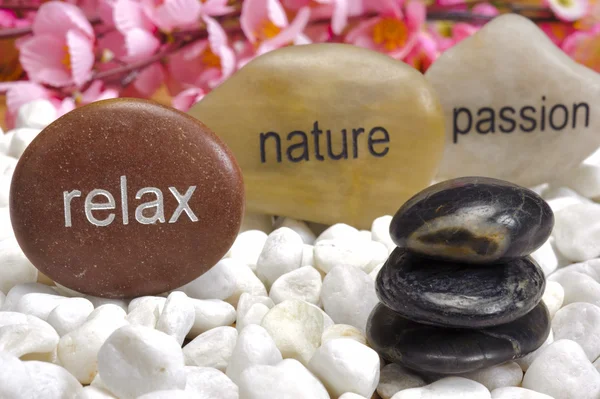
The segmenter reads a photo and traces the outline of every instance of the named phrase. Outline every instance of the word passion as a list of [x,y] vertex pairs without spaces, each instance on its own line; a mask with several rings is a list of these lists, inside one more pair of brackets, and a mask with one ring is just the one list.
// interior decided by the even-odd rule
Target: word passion
[[[288,133],[286,137],[288,145],[285,151],[285,155],[288,161],[293,162],[310,161],[312,152],[315,160],[323,161],[327,158],[334,160],[348,159],[348,157],[358,158],[359,154],[359,136],[364,133],[366,136],[367,145],[369,153],[375,157],[384,157],[389,151],[389,146],[383,146],[391,141],[387,130],[380,126],[373,127],[367,134],[364,128],[354,128],[350,131],[346,129],[341,129],[341,148],[334,150],[332,143],[333,139],[331,130],[326,130],[324,143],[321,140],[321,136],[324,132],[319,127],[318,121],[315,121],[311,132],[314,152],[310,150],[309,137],[307,133],[303,131],[297,130]],[[281,137],[278,132],[270,131],[266,133],[260,133],[260,154],[262,163],[267,163],[267,144],[270,139],[274,146],[277,162],[282,162],[283,158]],[[351,148],[348,148],[348,141],[351,141]],[[348,154],[351,149],[352,154]],[[293,140],[297,141],[290,144]]]
[[[153,224],[157,222],[165,223],[163,194],[161,190],[155,187],[144,187],[137,191],[135,197],[138,201],[145,195],[153,195],[155,199],[138,205],[135,211],[135,220],[141,224]],[[94,189],[87,194],[84,201],[84,210],[87,220],[92,224],[96,226],[109,226],[115,219],[115,214],[111,213],[103,219],[98,219],[92,212],[102,210],[114,210],[116,207],[115,198],[109,191],[101,189]],[[197,186],[189,186],[186,192],[182,194],[174,187],[167,188],[175,198],[178,204],[176,209],[169,219],[168,223],[175,223],[184,211],[192,222],[197,222],[198,219],[191,209],[188,203]],[[63,191],[64,213],[65,227],[72,227],[71,208],[73,200],[82,196],[81,190]],[[126,176],[120,176],[120,192],[122,216],[122,224],[126,226],[129,222],[129,208]],[[104,197],[105,202],[94,202],[97,197]],[[153,215],[149,216],[147,210],[154,211]]]
[[[542,105],[538,108],[529,105],[516,109],[510,106],[504,106],[497,111],[489,107],[479,108],[476,112],[464,107],[453,108],[453,142],[457,144],[459,135],[466,135],[474,129],[479,134],[494,133],[498,131],[509,134],[519,130],[526,133],[532,132],[537,129],[541,131],[549,130],[560,131],[569,127],[575,129],[578,125],[578,121],[588,128],[590,120],[590,106],[585,102],[573,103],[571,108],[559,103],[547,108],[545,103],[546,97],[542,95]],[[478,118],[474,121],[474,114]]]

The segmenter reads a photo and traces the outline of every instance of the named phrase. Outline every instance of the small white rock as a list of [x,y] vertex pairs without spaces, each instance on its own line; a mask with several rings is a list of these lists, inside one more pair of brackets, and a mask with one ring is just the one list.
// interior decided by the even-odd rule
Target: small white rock
[[76,378],[63,368],[57,365],[49,363],[37,361],[26,361],[24,365],[31,379],[29,382],[33,389],[31,398],[75,398],[81,392],[83,388]]
[[490,399],[490,392],[480,383],[461,377],[452,376],[441,379],[433,383],[423,387],[407,389],[399,392],[392,397],[392,399],[465,399]]
[[156,296],[141,296],[143,297],[134,298],[129,302],[127,310],[128,314],[131,313],[139,307],[144,306],[148,306],[148,304],[155,305],[159,307],[159,313],[162,312],[167,299],[168,298]]
[[40,133],[41,129],[37,128],[22,127],[17,129],[12,130],[13,134],[8,148],[7,155],[19,159],[27,147],[37,136]]
[[543,271],[546,276],[550,274],[557,269],[559,262],[558,258],[554,250],[552,243],[553,237],[550,237],[543,245],[531,254],[531,256],[539,265]]
[[104,383],[116,396],[124,398],[134,398],[141,395],[159,390],[184,389],[186,382],[186,376],[183,353],[178,343],[173,337],[156,330],[140,326],[132,326],[128,325],[118,329],[107,339],[98,352],[98,371]]
[[302,262],[303,244],[302,238],[294,231],[286,227],[282,227],[272,232],[267,239],[257,262],[257,267],[256,271],[259,278],[269,287],[278,278],[282,275],[291,271],[299,268]]
[[553,184],[568,186],[570,188],[587,198],[596,198],[600,197],[600,166],[582,163],[578,166],[563,173],[560,176]]
[[265,316],[271,309],[265,305],[261,303],[256,303],[249,308],[242,316],[237,318],[236,327],[238,331],[242,331],[245,327],[249,325],[254,324],[261,325],[262,321]]
[[274,228],[287,227],[299,234],[305,244],[313,245],[316,239],[316,235],[312,231],[305,222],[294,219],[288,217],[284,217],[276,221]]
[[32,315],[46,321],[50,313],[60,304],[69,299],[67,298],[53,294],[35,293],[29,293],[22,296],[17,303],[15,307],[15,311],[25,314]]
[[119,399],[110,393],[110,392],[103,389],[92,386],[87,386],[82,389],[74,399]]
[[326,313],[332,318],[335,323],[352,325],[358,328],[361,332],[365,332],[367,320],[372,310],[378,302],[378,299],[375,292],[374,281],[365,273],[361,270],[354,267],[342,266],[337,266],[324,278],[321,294],[321,299]]
[[371,266],[372,255],[370,252],[371,242],[365,242],[361,240],[353,240],[334,239],[330,240],[321,240],[314,245],[314,255],[315,267],[327,274],[335,267],[342,265],[355,267],[368,273],[375,265]]
[[314,266],[314,246],[312,245],[304,244],[303,247],[303,252],[301,264],[301,267],[308,266]]
[[385,263],[386,262],[382,262],[374,267],[374,269],[369,273],[369,277],[371,277],[375,282],[380,271],[383,267]]
[[243,232],[238,235],[228,253],[229,257],[240,261],[247,265],[252,271],[256,270],[256,264],[265,244],[268,235],[264,232],[259,230],[249,230]]
[[383,244],[379,242],[373,241],[369,241],[367,244],[368,252],[371,259],[367,267],[363,269],[365,272],[370,273],[379,265],[383,263],[387,260],[389,253],[387,247]]
[[187,375],[185,391],[193,394],[195,399],[238,399],[239,395],[238,387],[222,372],[213,368],[205,367],[192,367],[184,367]]
[[315,241],[315,244],[323,240],[339,239],[344,240],[353,240],[358,238],[359,231],[355,228],[346,224],[342,223],[338,223],[331,226],[325,230],[319,235]]
[[[0,241],[10,238],[14,238],[14,232],[10,220],[10,212],[8,207],[0,208]],[[14,159],[6,157],[0,154],[0,166],[2,158],[6,158],[10,159],[14,161]]]
[[266,365],[254,365],[246,369],[241,375],[239,385],[240,399],[263,399],[270,398],[311,399],[329,399],[330,397],[322,383],[316,378],[299,362],[293,359],[286,359],[274,366]]
[[212,329],[200,335],[183,347],[183,352],[185,360],[185,364],[188,366],[211,367],[225,372],[237,341],[238,333],[235,328],[228,326],[223,326]]
[[240,296],[240,300],[238,302],[237,309],[237,313],[238,319],[244,316],[251,306],[257,303],[260,303],[266,306],[270,309],[275,305],[272,299],[267,296],[261,296],[245,293]]
[[19,357],[30,354],[53,354],[56,349],[59,339],[58,333],[46,322],[36,317],[15,312],[6,312],[0,312],[0,351],[4,351]]
[[195,315],[194,322],[190,331],[187,337],[192,339],[201,334],[216,327],[227,326],[232,325],[236,319],[236,312],[234,307],[228,303],[221,300],[213,299],[215,300],[202,300],[190,298],[189,300],[194,308]]
[[515,361],[521,368],[525,373],[530,366],[537,357],[538,355],[542,353],[545,348],[554,342],[554,335],[551,329],[549,335],[546,340],[539,348],[525,356],[515,360]]
[[7,399],[18,399],[29,398],[34,399],[32,390],[34,389],[31,383],[32,378],[29,374],[29,372],[24,363],[16,356],[4,351],[0,351],[0,375],[0,398]]
[[588,359],[584,351],[576,342],[568,340],[557,340],[542,351],[533,362],[525,374],[522,386],[529,389],[552,396],[557,399],[596,399],[600,397],[600,375]]
[[373,241],[379,242],[385,245],[389,252],[396,248],[396,245],[393,241],[390,235],[390,225],[393,217],[389,215],[385,215],[374,220],[371,227],[371,237]]
[[47,318],[48,323],[62,336],[78,328],[83,324],[94,309],[93,304],[88,300],[84,298],[65,298],[65,300],[57,305],[49,314]]
[[530,390],[525,388],[517,387],[505,387],[496,389],[491,392],[491,399],[555,399],[550,396]]
[[234,383],[238,384],[242,373],[245,369],[253,365],[275,365],[282,360],[282,356],[274,341],[265,329],[258,325],[249,325],[240,332],[234,349],[226,370],[226,374]]
[[366,345],[366,339],[364,335],[355,327],[350,325],[342,324],[334,324],[324,330],[321,339],[321,345],[331,340],[341,338],[346,338],[353,339],[361,344]]
[[7,293],[15,286],[19,284],[30,283],[36,283],[38,276],[38,271],[25,256],[14,238],[9,238],[0,242],[0,266],[0,291]]
[[0,308],[1,310],[6,300],[6,296],[1,290],[0,293]]
[[93,304],[96,309],[104,305],[108,305],[120,307],[122,309],[127,313],[128,307],[128,301],[124,299],[105,298],[92,296],[90,295],[85,295],[84,297],[89,300]]
[[137,397],[136,399],[199,399],[194,393],[188,392],[184,390],[177,390],[163,390],[151,392]]
[[53,104],[49,100],[43,99],[39,99],[28,102],[18,108],[15,124],[15,127],[20,128],[25,127],[32,128],[43,129],[57,118],[57,111]]
[[25,295],[31,293],[42,293],[50,295],[59,295],[52,288],[46,285],[34,282],[28,283],[20,284],[16,285],[9,290],[6,297],[4,304],[1,310],[6,311],[14,311],[19,300]]
[[332,396],[337,397],[346,392],[352,392],[370,398],[378,385],[380,373],[380,359],[378,354],[372,349],[353,340],[341,338],[329,341],[318,348],[308,365],[309,370],[321,380]]
[[125,319],[126,314],[123,309],[115,305],[101,305],[89,315],[86,321],[78,328],[63,336],[60,340],[58,346],[58,356],[62,365],[70,372],[83,384],[89,384],[93,380],[97,373],[97,358],[98,352],[105,341],[114,331],[127,323]]
[[600,259],[595,259],[582,263],[576,264],[560,269],[548,277],[548,281],[553,281],[557,282],[563,287],[564,293],[563,306],[577,302],[585,302],[594,304],[600,307],[600,273]]
[[422,378],[411,371],[397,364],[391,363],[381,369],[379,382],[376,390],[382,399],[391,399],[397,392],[408,389],[421,387],[426,385],[426,382]]
[[600,307],[592,304],[582,302],[569,304],[558,311],[552,321],[552,328],[555,340],[567,339],[577,342],[582,348],[591,362],[595,361],[600,355]]
[[578,193],[567,187],[551,187],[543,193],[543,197],[551,208],[554,213],[558,212],[563,209],[571,205],[578,204],[589,203],[593,202]]
[[165,300],[161,302],[152,300],[147,300],[137,303],[132,307],[130,302],[129,308],[129,312],[126,318],[127,322],[132,325],[138,325],[150,328],[155,328],[167,298],[159,298]]
[[340,396],[338,399],[368,399],[364,397],[364,396],[349,392],[347,392]]
[[507,362],[496,366],[490,367],[467,373],[461,375],[461,377],[467,378],[483,384],[489,391],[504,387],[515,387],[520,386],[523,378],[523,371],[517,363],[513,362]]
[[160,315],[156,324],[156,329],[174,337],[177,342],[181,345],[194,324],[195,316],[195,308],[191,300],[185,293],[176,291],[169,294],[164,306],[163,310]]
[[555,223],[553,231],[557,246],[562,255],[575,262],[588,260],[600,256],[600,205],[595,203],[588,204],[575,204],[562,209],[554,214],[555,218]]
[[269,293],[269,295],[275,304],[291,299],[297,299],[315,304],[319,304],[322,285],[321,275],[316,269],[311,266],[305,266],[280,276],[273,284]]
[[544,303],[548,309],[551,319],[555,317],[556,312],[562,307],[564,299],[564,290],[562,286],[557,282],[553,281],[547,281],[545,290],[542,299]]
[[318,310],[310,306],[305,302],[298,300],[286,300],[274,306],[262,319],[261,326],[271,335],[283,357],[296,359],[306,366],[321,343],[321,336],[324,329],[323,316]]

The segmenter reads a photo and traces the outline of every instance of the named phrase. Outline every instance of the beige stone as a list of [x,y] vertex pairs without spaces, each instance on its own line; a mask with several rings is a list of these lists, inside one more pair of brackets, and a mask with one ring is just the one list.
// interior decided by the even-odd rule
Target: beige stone
[[551,42],[547,36],[532,22],[523,16],[508,14],[496,18],[471,37],[464,40],[440,56],[427,72],[426,77],[434,86],[441,100],[446,118],[446,147],[443,160],[439,169],[439,179],[475,175],[498,178],[526,186],[531,186],[554,180],[558,174],[576,167],[600,145],[600,109],[597,104],[600,97],[600,75],[574,61]]
[[[288,47],[268,53],[252,61],[193,107],[189,112],[208,126],[225,141],[235,155],[244,175],[248,211],[292,217],[296,219],[329,224],[343,222],[362,228],[370,228],[373,219],[383,214],[392,214],[412,195],[429,185],[443,151],[444,139],[444,121],[439,101],[431,86],[418,71],[385,55],[362,48],[341,44],[316,44]],[[319,137],[319,153],[314,142]]]

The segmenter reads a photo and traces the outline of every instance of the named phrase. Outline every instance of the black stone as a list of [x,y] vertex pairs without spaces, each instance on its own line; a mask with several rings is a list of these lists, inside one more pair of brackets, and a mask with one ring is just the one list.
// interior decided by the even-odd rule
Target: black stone
[[550,330],[550,319],[546,306],[541,302],[533,310],[524,316],[510,323],[483,329],[468,330],[437,327],[414,322],[402,317],[380,303],[372,311],[367,324],[367,338],[370,346],[389,362],[394,362],[414,370],[427,373],[454,374],[467,372],[496,365],[522,357],[540,347],[548,337]]
[[554,217],[550,207],[542,198],[532,191],[505,181],[482,177],[463,177],[442,182],[425,189],[406,202],[398,211],[391,222],[390,231],[391,237],[398,246],[429,257],[473,263],[487,263],[502,262],[528,255],[541,246],[548,238],[554,225]]
[[404,317],[422,323],[451,327],[477,328],[493,326],[510,322],[524,315],[536,306],[541,299],[545,286],[545,279],[542,269],[529,257],[516,259],[494,267],[448,262],[422,257],[397,247],[392,253],[379,273],[376,282],[376,291],[379,298],[384,304]]

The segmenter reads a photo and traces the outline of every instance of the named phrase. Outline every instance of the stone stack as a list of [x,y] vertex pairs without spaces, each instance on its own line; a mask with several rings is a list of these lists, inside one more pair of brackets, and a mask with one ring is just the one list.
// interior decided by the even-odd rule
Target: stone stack
[[524,356],[541,346],[550,332],[550,316],[541,299],[545,288],[545,279],[542,269],[529,255],[548,239],[554,223],[553,213],[547,203],[534,192],[504,181],[480,177],[465,177],[442,182],[426,189],[413,197],[400,208],[391,222],[390,233],[397,246],[378,275],[376,287],[380,302],[371,313],[367,328],[367,335],[371,345],[387,360],[421,372],[445,374],[463,373],[498,364]]

